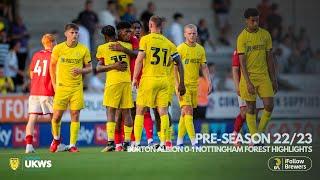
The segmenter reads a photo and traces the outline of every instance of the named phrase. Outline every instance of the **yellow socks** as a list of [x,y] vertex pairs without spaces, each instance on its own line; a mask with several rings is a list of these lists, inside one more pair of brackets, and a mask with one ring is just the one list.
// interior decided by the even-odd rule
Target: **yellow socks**
[[258,130],[259,133],[263,133],[264,132],[266,127],[268,123],[271,118],[271,112],[269,112],[264,109],[259,123]]
[[72,122],[71,120],[70,127],[70,147],[75,146],[77,141],[80,127],[80,122]]
[[60,138],[61,123],[61,121],[58,123],[54,121],[56,120],[51,120],[52,130],[52,134],[54,138],[54,139],[59,140]]
[[130,142],[131,138],[132,129],[134,129],[132,127],[124,126],[124,141],[126,142]]
[[178,126],[178,132],[177,145],[183,144],[183,139],[186,133],[186,129],[184,117],[181,115],[180,118]]
[[172,138],[173,126],[172,125],[167,129],[166,134],[166,142],[171,142]]
[[184,118],[185,122],[185,126],[189,137],[192,144],[193,145],[197,144],[196,143],[195,138],[195,131],[193,121],[193,116],[191,115],[185,115]]
[[168,114],[167,114],[165,115],[164,115],[160,117],[161,121],[160,139],[160,144],[163,145],[165,144],[166,136],[166,132],[169,128],[169,123],[170,125],[169,118]]
[[134,127],[134,133],[136,145],[139,145],[140,144],[143,128],[144,119],[144,115],[137,115],[135,116]]
[[114,141],[115,131],[115,127],[116,123],[114,122],[107,122],[106,124],[106,128],[108,141]]
[[254,134],[257,133],[256,120],[256,114],[252,114],[246,113],[246,120],[249,131],[252,136]]

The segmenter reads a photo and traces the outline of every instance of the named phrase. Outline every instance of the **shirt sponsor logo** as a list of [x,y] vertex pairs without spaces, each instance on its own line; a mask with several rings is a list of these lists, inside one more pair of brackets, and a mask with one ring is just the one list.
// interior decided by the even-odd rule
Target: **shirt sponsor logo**
[[247,46],[247,53],[252,51],[256,51],[263,50],[265,49],[265,45],[263,44],[261,44],[259,45]]
[[79,64],[81,61],[81,59],[71,58],[67,58],[61,57],[61,61],[62,63],[73,64]]
[[199,64],[200,63],[200,59],[186,59],[185,62],[185,64],[190,64],[188,63],[195,64]]

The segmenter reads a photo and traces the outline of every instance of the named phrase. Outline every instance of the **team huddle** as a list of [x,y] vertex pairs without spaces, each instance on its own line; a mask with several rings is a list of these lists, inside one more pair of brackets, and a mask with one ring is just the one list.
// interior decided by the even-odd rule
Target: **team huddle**
[[[53,139],[50,148],[51,152],[63,151],[80,152],[76,146],[80,127],[80,110],[84,108],[83,75],[90,73],[106,73],[106,78],[105,88],[103,96],[103,105],[107,108],[106,129],[107,139],[106,146],[101,152],[118,151],[126,151],[130,145],[138,149],[141,145],[141,139],[143,128],[145,128],[149,147],[153,146],[160,150],[171,149],[172,120],[168,110],[174,95],[178,97],[181,113],[178,128],[177,146],[183,146],[183,140],[186,132],[190,139],[192,146],[198,146],[193,121],[193,108],[197,108],[197,103],[199,71],[202,72],[209,85],[208,94],[212,92],[212,87],[206,62],[205,49],[197,43],[197,27],[191,23],[184,27],[185,42],[176,47],[172,42],[162,35],[164,19],[158,16],[152,16],[149,21],[150,33],[141,37],[142,24],[138,21],[132,22],[119,22],[116,27],[109,25],[102,28],[101,32],[106,42],[97,48],[96,57],[98,63],[96,67],[92,67],[90,53],[87,47],[78,42],[79,29],[76,24],[66,24],[65,31],[66,41],[57,45],[53,35],[47,34],[43,36],[42,41],[44,49],[34,54],[30,66],[31,88],[29,100],[29,120],[26,129],[26,153],[36,152],[32,146],[34,125],[39,115],[50,114],[51,118],[52,132]],[[239,101],[244,100],[247,105],[245,117],[239,115],[235,123],[241,127],[245,118],[251,134],[263,132],[267,123],[270,119],[273,106],[273,97],[276,84],[274,76],[274,69],[270,68],[273,64],[270,52],[272,47],[268,32],[256,26],[258,14],[249,9],[245,13],[248,32],[242,32],[238,38],[237,51],[240,61],[237,75],[241,70],[242,74],[235,85],[240,91]],[[68,147],[61,143],[63,137],[60,136],[61,120],[63,113],[67,108],[70,112],[70,142]],[[255,109],[256,94],[263,100],[264,108],[260,123],[257,132]],[[150,114],[152,108],[155,119],[157,134],[160,141],[159,145],[153,142],[153,121]],[[250,22],[255,25],[251,29]],[[235,124],[235,132],[239,133]]]

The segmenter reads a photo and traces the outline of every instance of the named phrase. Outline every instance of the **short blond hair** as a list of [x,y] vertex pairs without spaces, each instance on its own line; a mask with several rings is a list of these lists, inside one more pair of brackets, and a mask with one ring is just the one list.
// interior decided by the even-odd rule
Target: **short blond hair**
[[195,29],[197,32],[197,26],[193,24],[188,24],[184,26],[184,30],[189,29]]
[[52,34],[46,33],[48,34],[43,35],[43,36],[41,40],[43,46],[45,47],[50,46],[54,41],[55,43],[56,39],[54,35]]

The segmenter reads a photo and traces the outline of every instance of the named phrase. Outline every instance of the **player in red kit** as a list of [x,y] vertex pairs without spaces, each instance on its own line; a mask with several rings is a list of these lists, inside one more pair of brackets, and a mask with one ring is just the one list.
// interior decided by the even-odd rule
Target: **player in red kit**
[[[233,78],[235,86],[236,91],[238,96],[238,102],[240,110],[240,112],[237,116],[234,123],[234,129],[233,133],[235,138],[240,131],[246,119],[246,110],[247,104],[246,106],[246,101],[241,98],[240,96],[239,87],[240,79],[241,75],[240,64],[239,56],[236,50],[235,50],[232,57],[232,70]],[[263,102],[259,97],[256,102],[256,114],[258,114],[259,110],[264,109]],[[238,142],[234,142],[235,145],[239,145]]]
[[33,145],[32,146],[34,131],[34,126],[38,118],[38,115],[43,115],[50,114],[50,119],[52,118],[53,108],[53,102],[54,90],[51,81],[49,70],[52,49],[56,45],[56,41],[54,35],[50,34],[46,34],[42,37],[41,41],[44,49],[37,52],[33,55],[30,65],[30,73],[31,83],[29,101],[29,118],[28,123],[26,127],[26,138],[25,136],[26,144],[26,153],[31,153],[35,152]]

